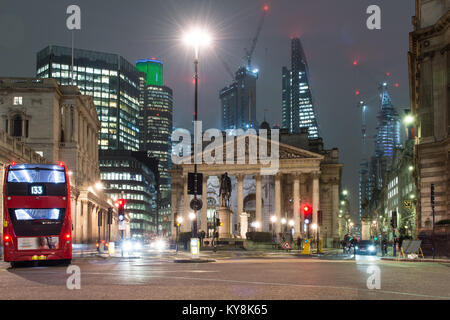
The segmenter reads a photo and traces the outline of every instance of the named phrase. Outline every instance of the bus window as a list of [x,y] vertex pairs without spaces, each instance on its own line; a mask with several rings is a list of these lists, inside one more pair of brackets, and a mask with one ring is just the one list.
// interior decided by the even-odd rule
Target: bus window
[[16,220],[58,220],[60,217],[60,210],[58,209],[14,209],[15,216]]
[[8,173],[7,183],[65,183],[65,175],[64,171],[54,170],[39,170],[21,169],[16,170],[10,170]]

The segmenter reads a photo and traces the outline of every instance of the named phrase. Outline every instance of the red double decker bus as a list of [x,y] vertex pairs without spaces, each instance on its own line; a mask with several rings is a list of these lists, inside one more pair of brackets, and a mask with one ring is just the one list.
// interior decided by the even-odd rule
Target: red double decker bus
[[14,267],[17,262],[39,260],[60,260],[64,263],[69,264],[72,258],[72,228],[70,206],[70,188],[68,171],[64,163],[54,164],[17,164],[13,162],[7,166],[4,179],[4,207],[3,236],[4,261],[9,262]]

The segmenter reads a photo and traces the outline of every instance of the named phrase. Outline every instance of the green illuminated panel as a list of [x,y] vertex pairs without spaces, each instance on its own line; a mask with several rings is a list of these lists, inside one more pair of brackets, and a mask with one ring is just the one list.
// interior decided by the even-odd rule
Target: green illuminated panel
[[138,71],[145,73],[146,77],[146,85],[151,85],[162,86],[163,84],[163,65],[160,61],[154,60],[140,60],[136,62],[136,67]]

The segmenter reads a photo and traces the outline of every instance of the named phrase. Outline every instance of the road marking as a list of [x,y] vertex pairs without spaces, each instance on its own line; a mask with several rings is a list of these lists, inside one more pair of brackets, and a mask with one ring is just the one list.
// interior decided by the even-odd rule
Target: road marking
[[[394,291],[384,290],[371,290],[363,288],[356,288],[335,286],[323,285],[311,285],[301,284],[283,283],[273,282],[251,281],[240,280],[224,279],[213,279],[203,278],[187,277],[175,276],[153,275],[131,275],[135,277],[146,278],[159,278],[179,280],[215,282],[234,283],[252,285],[284,286],[304,288],[321,289],[328,289],[345,290],[370,293],[375,294],[381,293],[386,294],[391,294],[415,297],[439,299],[450,300],[450,297],[428,295],[416,293],[411,293]],[[130,275],[125,275],[121,272],[117,273],[93,272],[83,272],[84,275],[99,275],[103,276],[107,275],[115,277],[126,276],[132,276]],[[39,272],[39,274],[63,274],[56,272]],[[36,272],[28,272],[31,273],[38,273]]]

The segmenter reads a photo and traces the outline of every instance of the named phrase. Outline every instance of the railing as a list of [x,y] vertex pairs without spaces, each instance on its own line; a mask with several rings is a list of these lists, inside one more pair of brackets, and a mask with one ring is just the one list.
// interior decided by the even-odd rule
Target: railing
[[37,163],[43,163],[47,162],[45,158],[42,157],[29,147],[23,143],[12,137],[2,130],[0,130],[0,148],[3,148],[9,151],[8,156],[13,160],[17,160],[26,162]]

